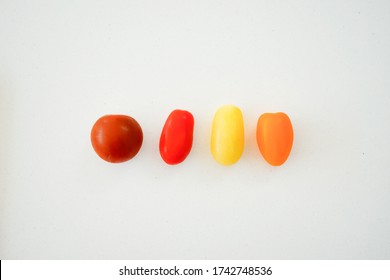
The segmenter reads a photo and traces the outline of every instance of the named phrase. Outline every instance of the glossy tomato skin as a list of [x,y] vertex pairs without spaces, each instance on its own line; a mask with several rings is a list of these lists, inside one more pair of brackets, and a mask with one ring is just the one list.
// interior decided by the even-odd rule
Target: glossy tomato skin
[[91,139],[92,145],[96,153],[105,161],[113,163],[118,163],[127,161],[133,158],[139,151],[142,145],[143,139],[143,133],[141,127],[135,119],[129,116],[123,115],[107,115],[98,119],[92,128],[91,133]]
[[166,121],[161,134],[159,146],[160,154],[163,160],[168,164],[173,165],[178,164],[184,161],[190,152],[192,147],[193,139],[194,120],[193,116],[190,112],[183,110],[174,110],[168,117]]
[[288,115],[282,112],[276,113],[266,113],[261,115],[258,120],[256,136],[259,149],[264,158],[270,165],[275,166],[279,166],[285,163],[289,156],[293,145],[294,135],[292,124],[290,119]]
[[244,122],[242,113],[240,109],[233,105],[224,105],[217,110],[214,116],[211,133],[210,146],[211,152],[215,160],[219,163],[226,166],[234,164],[240,159],[244,149],[245,138],[244,129]]

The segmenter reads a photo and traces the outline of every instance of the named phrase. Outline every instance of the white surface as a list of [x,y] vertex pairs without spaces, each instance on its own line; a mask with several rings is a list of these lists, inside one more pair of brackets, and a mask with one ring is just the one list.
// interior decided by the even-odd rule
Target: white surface
[[[1,1],[0,6],[0,259],[39,258],[174,259],[325,258],[390,258],[390,1],[45,1]],[[112,113],[128,114],[137,119],[144,130],[144,144],[138,156],[127,163],[115,165],[104,162],[93,152],[89,137],[90,130],[97,117]],[[246,147],[241,160],[232,167],[219,166],[208,151],[212,116],[218,107],[231,102],[243,110],[246,129]],[[260,113],[284,110],[291,117],[295,131],[295,140],[290,160],[280,168],[268,166],[258,152],[255,140],[255,126]],[[196,124],[193,151],[183,164],[173,167],[164,164],[158,153],[159,136],[167,115],[175,108],[189,109],[194,115]]]

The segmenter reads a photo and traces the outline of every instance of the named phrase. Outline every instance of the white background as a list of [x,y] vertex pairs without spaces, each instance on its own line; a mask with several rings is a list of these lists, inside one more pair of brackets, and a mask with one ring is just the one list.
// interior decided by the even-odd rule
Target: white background
[[[390,258],[390,1],[78,1],[0,1],[0,259],[248,259],[255,258],[278,259],[343,259]],[[95,154],[90,143],[90,130],[96,119],[105,114],[127,114],[137,119],[144,131],[144,144],[138,155],[131,161],[121,164],[107,164]],[[214,112],[222,105],[231,103],[240,106],[244,116],[246,132],[245,151],[240,161],[231,167],[219,166],[209,152],[210,127]],[[255,127],[260,113],[284,111],[291,117],[295,133],[295,141],[289,160],[281,167],[270,167],[262,158],[256,146]],[[186,161],[179,166],[167,166],[160,157],[157,143],[167,115],[175,108],[190,110],[195,118],[195,133],[193,149]]]

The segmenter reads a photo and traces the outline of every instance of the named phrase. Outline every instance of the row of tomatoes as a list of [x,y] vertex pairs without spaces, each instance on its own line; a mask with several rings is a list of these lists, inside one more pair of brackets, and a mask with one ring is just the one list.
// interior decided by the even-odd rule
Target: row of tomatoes
[[[143,140],[142,128],[134,118],[124,115],[107,115],[98,119],[92,128],[91,137],[92,146],[96,152],[103,160],[114,163],[124,162],[133,158],[140,150]],[[238,107],[231,105],[225,105],[218,109],[215,114],[212,126],[210,146],[212,155],[217,162],[224,165],[231,165],[239,160],[244,150],[244,123],[241,111]],[[258,147],[265,160],[273,166],[281,166],[289,156],[293,143],[293,129],[290,119],[284,112],[263,114],[258,118],[256,135]],[[173,165],[183,162],[191,151],[193,141],[194,121],[193,115],[189,112],[184,110],[174,110],[168,117],[162,130],[159,144],[159,148],[162,159],[168,164]]]

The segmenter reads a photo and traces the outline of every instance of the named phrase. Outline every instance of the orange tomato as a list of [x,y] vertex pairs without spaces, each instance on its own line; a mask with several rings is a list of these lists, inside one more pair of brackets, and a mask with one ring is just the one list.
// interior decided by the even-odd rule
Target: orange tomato
[[279,166],[283,164],[288,158],[292,148],[294,135],[293,134],[293,128],[291,122],[289,118],[285,113],[280,112],[278,113],[266,113],[260,116],[258,120],[256,136],[257,136],[257,143],[260,151],[266,161],[270,164],[274,166]]

